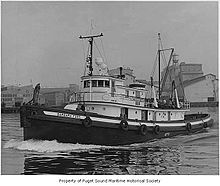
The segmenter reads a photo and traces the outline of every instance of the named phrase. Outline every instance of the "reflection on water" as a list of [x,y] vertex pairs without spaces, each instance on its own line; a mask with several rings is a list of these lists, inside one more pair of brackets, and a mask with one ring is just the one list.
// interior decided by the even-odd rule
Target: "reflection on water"
[[143,148],[119,149],[115,148],[106,149],[92,150],[79,152],[57,153],[56,156],[33,154],[26,155],[25,160],[24,174],[97,174],[101,175],[106,174],[179,174],[178,165],[180,162],[180,151],[177,149],[164,148],[156,147],[141,147]]
[[[153,175],[158,174],[162,175],[193,174],[218,174],[219,167],[218,142],[218,114],[217,110],[209,111],[215,120],[213,128],[206,131],[207,132],[192,135],[180,136],[158,140],[148,143],[135,144],[124,146],[110,146],[88,145],[60,143],[56,141],[36,141],[32,140],[22,141],[22,131],[19,127],[19,115],[2,115],[2,133],[4,134],[2,140],[2,174],[75,174],[94,174],[103,175],[107,174],[114,175],[133,174],[143,175],[141,174]],[[201,112],[199,109],[195,111]]]

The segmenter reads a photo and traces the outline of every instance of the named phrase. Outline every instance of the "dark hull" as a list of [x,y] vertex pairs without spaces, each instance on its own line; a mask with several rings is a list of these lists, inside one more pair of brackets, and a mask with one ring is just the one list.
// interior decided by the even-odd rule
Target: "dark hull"
[[[186,126],[166,126],[166,124],[163,125],[157,124],[160,125],[160,129],[155,131],[155,126],[148,126],[146,131],[141,131],[140,126],[128,125],[128,129],[121,127],[119,118],[115,118],[117,122],[106,122],[100,121],[100,119],[108,121],[112,117],[102,117],[96,114],[92,113],[88,113],[80,111],[70,111],[62,109],[45,109],[44,107],[30,106],[25,106],[21,108],[21,125],[24,129],[24,140],[32,139],[43,140],[57,140],[58,142],[71,143],[89,144],[108,145],[123,145],[127,144],[144,142],[152,140],[159,138],[170,137],[178,135],[183,135],[190,134],[203,131],[206,127],[210,127],[214,121],[212,119],[204,123],[201,119],[206,120],[211,116],[205,115],[195,119],[196,115],[189,115],[186,123],[193,123],[193,121],[197,121],[198,124],[194,125],[193,124],[189,130]],[[56,113],[64,113],[69,117],[48,116],[43,113],[45,110]],[[85,124],[82,122],[85,120],[77,117],[87,117],[93,118],[98,118],[99,121],[92,120],[91,125]],[[72,118],[73,114],[78,118]]]

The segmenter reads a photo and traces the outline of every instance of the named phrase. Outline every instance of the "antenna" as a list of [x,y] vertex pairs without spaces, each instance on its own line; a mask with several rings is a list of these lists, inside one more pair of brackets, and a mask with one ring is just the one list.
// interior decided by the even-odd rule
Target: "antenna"
[[90,48],[89,54],[86,60],[89,64],[88,69],[89,67],[89,71],[88,75],[91,76],[92,76],[93,68],[92,64],[93,58],[93,44],[94,38],[101,37],[103,36],[103,33],[102,33],[98,35],[97,35],[81,36],[80,34],[79,39],[88,39],[89,44]]

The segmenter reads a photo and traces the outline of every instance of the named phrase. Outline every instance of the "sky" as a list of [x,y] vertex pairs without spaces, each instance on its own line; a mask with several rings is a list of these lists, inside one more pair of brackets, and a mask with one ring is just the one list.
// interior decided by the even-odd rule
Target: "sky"
[[[127,2],[59,2],[10,2],[1,2],[1,83],[4,85],[24,85],[41,83],[41,87],[65,87],[72,83],[79,84],[81,75],[83,75],[85,62],[84,58],[87,48],[87,42],[79,39],[79,35],[96,34],[103,33],[104,37],[95,41],[102,55],[106,57],[105,61],[109,69],[115,68],[120,66],[131,67],[134,71],[134,75],[139,79],[144,79],[149,80],[153,67],[158,46],[157,35],[160,32],[164,48],[174,47],[176,52],[179,56],[180,62],[203,64],[203,68],[204,74],[212,73],[218,76],[218,13],[217,2],[146,2],[137,2],[133,1]],[[100,57],[98,51],[95,51],[95,57]]]

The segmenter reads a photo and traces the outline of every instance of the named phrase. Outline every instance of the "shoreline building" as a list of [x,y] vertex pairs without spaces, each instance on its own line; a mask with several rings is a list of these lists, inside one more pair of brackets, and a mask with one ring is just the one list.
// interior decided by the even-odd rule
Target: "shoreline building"
[[1,87],[1,107],[5,107],[10,108],[15,107],[19,107],[24,103],[26,103],[31,100],[33,96],[33,92],[34,90],[33,85],[22,86],[18,86],[10,85],[12,86],[7,86]]
[[[161,73],[161,77],[164,77],[165,71],[168,70],[168,74],[169,74],[165,83],[164,89],[163,91],[162,98],[167,99],[166,95],[172,91],[172,81],[175,80],[175,85],[177,89],[179,99],[182,101],[185,99],[190,102],[192,106],[201,106],[205,105],[206,106],[211,105],[209,106],[214,106],[218,105],[219,98],[218,93],[218,79],[215,75],[210,73],[205,75],[202,68],[202,64],[189,63],[181,62],[180,65],[177,61],[167,69],[165,67]],[[145,89],[148,90],[148,96],[152,97],[151,96],[151,82],[146,80],[136,79],[133,74],[133,70],[129,68],[124,68],[121,73],[125,76],[123,77],[127,82],[127,84],[136,83],[140,83],[145,84]],[[120,68],[110,70],[109,74],[113,76],[120,76]],[[158,96],[158,81],[154,81],[154,84],[157,96]]]
[[[10,86],[1,86],[1,108],[18,108],[25,103],[28,103],[33,97],[34,88],[33,85],[21,86],[16,86],[12,85]],[[69,87],[63,88],[41,88],[40,91],[38,100],[39,104],[41,104],[49,106],[60,106],[65,104],[69,102],[71,96],[74,100],[74,95],[76,95],[75,93],[79,91],[79,86],[76,84],[70,84]]]
[[[218,95],[218,80],[216,76],[217,75],[209,74],[204,75],[204,73],[202,69],[202,64],[197,64],[181,62],[180,64],[177,63],[172,65],[167,69],[170,75],[167,78],[164,88],[165,96],[167,91],[168,92],[172,90],[172,81],[175,80],[175,82],[179,98],[182,99],[186,98],[186,100],[192,103],[216,102],[220,101],[219,100]],[[161,73],[161,75],[163,78],[166,70],[166,69],[165,67]]]
[[203,102],[217,102],[219,101],[218,92],[218,80],[215,75],[211,74],[207,74],[207,75],[202,76],[189,80],[187,80],[183,82],[185,94],[188,100],[192,100],[190,101],[196,103]]

